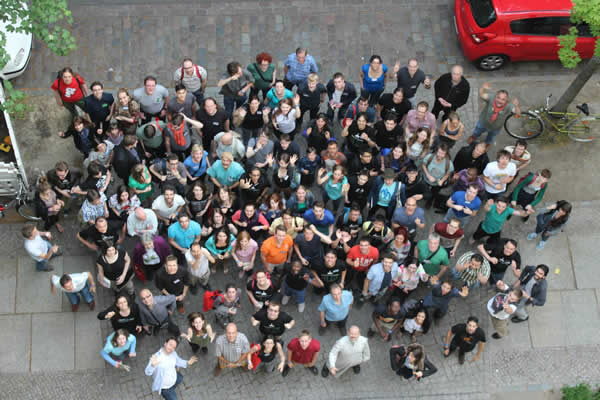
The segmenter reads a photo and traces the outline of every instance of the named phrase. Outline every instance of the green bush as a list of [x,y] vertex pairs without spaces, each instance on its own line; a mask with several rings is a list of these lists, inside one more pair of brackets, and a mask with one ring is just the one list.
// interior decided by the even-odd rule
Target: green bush
[[563,395],[562,400],[600,400],[600,391],[592,389],[589,384],[585,383],[581,383],[575,386],[565,386],[560,389]]

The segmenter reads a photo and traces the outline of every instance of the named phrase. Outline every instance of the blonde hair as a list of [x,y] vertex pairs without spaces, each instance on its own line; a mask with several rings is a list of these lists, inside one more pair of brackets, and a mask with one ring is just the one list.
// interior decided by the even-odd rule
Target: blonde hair
[[197,152],[198,151],[203,152],[204,150],[202,145],[200,144],[194,144],[191,148],[191,153]]
[[233,161],[233,156],[231,152],[223,152],[221,155],[221,160],[224,160]]
[[318,82],[319,78],[319,77],[316,73],[312,73],[308,75],[307,80],[309,83],[313,83]]

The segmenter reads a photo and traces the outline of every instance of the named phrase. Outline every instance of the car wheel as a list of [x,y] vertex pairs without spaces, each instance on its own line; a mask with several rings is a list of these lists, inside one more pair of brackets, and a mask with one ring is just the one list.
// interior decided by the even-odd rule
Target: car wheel
[[481,70],[488,71],[498,70],[504,66],[508,61],[508,57],[504,55],[500,54],[493,54],[482,57],[476,61],[476,67]]

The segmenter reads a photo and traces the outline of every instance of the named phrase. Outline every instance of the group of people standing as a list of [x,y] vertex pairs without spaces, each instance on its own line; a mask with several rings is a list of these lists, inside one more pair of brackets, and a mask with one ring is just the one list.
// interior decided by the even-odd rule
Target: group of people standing
[[[62,254],[49,231],[54,226],[62,233],[61,217],[67,213],[77,214],[81,228],[75,237],[97,257],[93,271],[51,277],[51,289],[63,291],[77,312],[81,298],[94,310],[96,283],[115,293],[115,302],[97,317],[111,322],[113,330],[100,354],[110,365],[127,370],[126,357],[135,357],[141,335],[158,335],[164,327],[170,335],[149,361],[144,373],[153,377],[152,389],[167,399],[176,399],[175,387],[184,379],[178,370],[194,364],[214,344],[216,357],[215,376],[228,369],[279,371],[284,377],[299,365],[316,375],[321,346],[311,329],[304,329],[286,345],[282,337],[296,322],[284,309],[292,298],[301,314],[308,296],[318,296],[319,337],[336,325],[341,336],[329,352],[320,374],[339,376],[351,368],[356,375],[371,356],[368,341],[378,334],[385,342],[394,340],[389,353],[392,370],[406,379],[421,379],[437,372],[418,339],[445,316],[454,297],[467,297],[470,291],[493,284],[497,291],[487,304],[496,340],[508,334],[508,319],[516,323],[528,320],[528,306],[544,306],[549,268],[543,264],[522,266],[516,239],[502,236],[502,226],[514,215],[525,221],[537,211],[536,226],[526,239],[540,238],[538,249],[543,248],[549,237],[560,232],[568,221],[572,206],[563,199],[544,209],[539,207],[552,175],[549,169],[527,170],[533,159],[523,140],[498,151],[494,162],[487,155],[507,115],[519,112],[518,101],[502,89],[490,96],[487,83],[478,92],[485,105],[467,143],[451,157],[455,144],[463,139],[467,128],[458,114],[471,92],[460,65],[435,80],[420,69],[416,59],[388,68],[376,54],[360,70],[360,92],[338,72],[325,84],[320,82],[317,63],[305,48],[299,48],[285,59],[283,76],[278,76],[271,54],[261,53],[246,67],[232,60],[216,83],[223,97],[223,109],[214,97],[206,97],[207,71],[187,57],[173,73],[174,96],[152,76],[145,77],[143,86],[132,91],[118,89],[116,101],[96,80],[89,95],[84,79],[65,67],[52,86],[58,103],[73,114],[73,123],[60,137],[72,137],[87,172],[85,176],[62,160],[39,181],[38,208],[45,225],[43,233],[31,224],[23,228],[25,247],[40,271],[53,271],[49,260]],[[473,362],[480,358],[487,338],[477,317],[469,316],[448,330],[441,353],[446,357],[456,350],[461,365],[467,353],[477,349]],[[351,308],[372,304],[372,322],[364,337],[356,322],[348,326]],[[187,313],[188,328],[182,331],[172,316],[176,312],[183,315],[191,297],[202,294],[203,309]],[[261,339],[253,342],[237,328],[243,318],[259,329]],[[480,212],[484,215],[469,239],[470,250],[458,253],[467,228]],[[417,98],[419,86],[436,91],[433,107]],[[187,362],[175,352],[181,340],[188,342],[194,355]],[[213,274],[230,275],[230,283],[216,291],[211,284]],[[434,207],[441,220],[426,225],[425,210]],[[241,301],[244,289],[252,310],[243,310]],[[385,94],[387,80],[396,80],[397,89]],[[146,285],[136,294],[134,278]],[[410,340],[406,346],[399,343],[403,334]],[[211,324],[207,313],[214,315],[216,325]]]

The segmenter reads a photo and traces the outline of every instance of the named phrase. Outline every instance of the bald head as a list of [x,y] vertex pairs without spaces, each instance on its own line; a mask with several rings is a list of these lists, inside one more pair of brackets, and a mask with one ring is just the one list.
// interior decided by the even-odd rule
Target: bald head
[[225,329],[225,333],[227,340],[231,343],[235,342],[237,335],[238,332],[236,324],[233,323],[229,323],[226,327]]
[[233,140],[233,136],[231,132],[229,130],[228,132],[224,132],[220,139],[221,143],[225,146],[231,146]]
[[145,211],[142,207],[138,207],[137,209],[136,207],[135,214],[136,218],[141,221],[145,221],[146,219],[146,215]]
[[456,84],[460,82],[462,78],[463,74],[463,70],[462,66],[458,65],[456,65],[452,67],[451,72],[451,78],[454,84],[455,83]]

